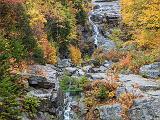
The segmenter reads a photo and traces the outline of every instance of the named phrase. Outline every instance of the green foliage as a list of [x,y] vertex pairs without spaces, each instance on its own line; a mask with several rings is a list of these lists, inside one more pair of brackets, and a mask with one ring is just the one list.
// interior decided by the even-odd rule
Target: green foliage
[[33,53],[33,57],[34,61],[41,64],[45,64],[44,54],[42,48],[40,46],[36,46],[38,47],[35,47]]
[[82,9],[76,14],[77,23],[81,25],[85,25],[87,17],[87,16],[86,12]]
[[106,88],[105,85],[100,85],[99,90],[97,97],[98,98],[101,100],[103,100],[107,98],[109,92]]
[[68,76],[64,75],[61,80],[60,82],[60,86],[64,92],[70,92],[74,93],[75,92],[79,92],[83,91],[83,89],[88,82],[89,82],[87,78],[83,76],[84,77],[79,78],[75,78]]
[[26,57],[26,53],[27,53],[25,49],[24,48],[24,47],[21,42],[17,40],[13,40],[11,41],[7,39],[4,39],[4,38],[0,36],[0,51],[3,51],[1,55],[0,54],[0,59],[3,60],[7,60],[11,58],[14,58],[18,61],[21,59]]
[[23,103],[25,111],[29,114],[29,116],[34,118],[37,112],[37,108],[39,107],[40,103],[39,99],[35,97],[26,97],[24,100],[24,105]]
[[121,39],[122,32],[119,28],[115,28],[112,30],[112,34],[109,36],[111,39],[112,40],[116,43],[117,48],[121,48],[123,44],[123,41]]
[[21,112],[19,108],[20,104],[19,101],[17,101],[16,97],[18,96],[15,96],[11,95],[11,96],[4,98],[0,100],[0,111],[1,109],[0,115],[0,119],[3,120],[11,120],[9,119],[16,120],[20,120],[20,118]]
[[12,63],[10,63],[9,59],[12,58],[16,58],[14,59],[19,60],[24,57],[23,52],[24,52],[23,47],[23,46],[15,41],[10,41],[1,37],[0,38],[0,52],[1,50],[0,59],[0,99],[0,110],[1,108],[2,112],[0,112],[0,118],[3,120],[15,119],[17,120],[19,119],[20,111],[19,107],[19,103],[17,100],[18,94],[20,94],[19,88],[15,82],[18,78],[16,76],[10,75],[9,70]]
[[1,97],[6,97],[12,95],[14,93],[15,95],[18,91],[17,92],[18,88],[17,85],[12,82],[16,80],[15,79],[9,76],[5,76],[3,77],[4,78],[0,77],[1,78],[0,87],[0,93]]

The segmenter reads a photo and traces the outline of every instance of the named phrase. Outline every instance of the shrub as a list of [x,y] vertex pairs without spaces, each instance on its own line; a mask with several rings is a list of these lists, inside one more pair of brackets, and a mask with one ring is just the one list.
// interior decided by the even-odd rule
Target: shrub
[[37,112],[37,109],[40,104],[40,102],[38,98],[34,97],[26,97],[24,100],[24,105],[23,103],[25,111],[28,113],[31,118],[34,118]]
[[140,50],[134,51],[136,50],[132,51],[134,50],[127,52],[126,51],[127,55],[126,57],[122,59],[117,63],[113,66],[113,69],[118,72],[129,71],[134,73],[138,73],[139,72],[139,68],[144,65],[147,64],[153,63],[153,62],[157,60],[160,55],[159,49],[154,49],[156,50],[148,50],[150,51],[145,50],[145,51]]
[[33,53],[33,57],[34,61],[40,63],[41,64],[45,64],[44,53],[41,47],[40,46],[36,46],[38,47],[35,47]]
[[57,51],[55,47],[55,46],[50,43],[49,42],[47,49],[47,59],[48,63],[52,64],[56,64],[57,62]]
[[126,57],[127,53],[125,51],[117,50],[111,50],[107,53],[106,54],[106,59],[109,60],[114,61],[112,62],[117,62],[121,59],[125,57]]
[[97,62],[97,64],[102,64],[106,59],[106,53],[102,51],[104,50],[101,48],[97,48],[94,52],[92,56],[92,58],[96,60]]
[[109,60],[115,62],[117,62],[124,57],[126,57],[126,52],[119,50],[114,49],[107,52],[104,52],[102,48],[99,48],[95,50],[92,56],[93,56],[94,59],[98,62],[100,63],[98,64],[102,64],[105,60]]
[[3,120],[9,120],[11,119],[16,120],[20,120],[21,112],[19,108],[20,104],[19,100],[18,102],[16,98],[18,96],[14,96],[12,95],[8,97],[6,97],[0,100],[0,111],[1,109],[0,115],[0,119]]
[[71,92],[72,93],[79,92],[83,91],[84,87],[86,86],[88,82],[87,78],[83,76],[84,77],[79,78],[75,78],[68,76],[64,75],[60,81],[60,86],[64,92]]
[[72,62],[76,65],[80,65],[82,62],[82,58],[80,49],[72,45],[69,46],[70,55]]
[[101,100],[103,100],[107,98],[108,96],[109,91],[106,89],[105,85],[101,84],[103,85],[100,85],[98,93],[96,97],[100,99]]
[[111,36],[110,34],[109,38],[116,43],[117,48],[122,48],[123,42],[121,39],[122,31],[118,28],[114,28],[112,31]]
[[123,112],[125,113],[130,109],[133,104],[134,99],[136,98],[133,94],[129,93],[125,93],[121,95],[119,99],[119,101],[121,104],[123,108]]

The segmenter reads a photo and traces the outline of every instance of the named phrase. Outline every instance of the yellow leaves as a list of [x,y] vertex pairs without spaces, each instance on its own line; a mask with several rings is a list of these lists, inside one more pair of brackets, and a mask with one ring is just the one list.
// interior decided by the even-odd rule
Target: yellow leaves
[[126,24],[130,26],[134,29],[135,33],[133,35],[137,42],[140,47],[150,48],[154,48],[160,43],[160,39],[159,35],[160,31],[160,14],[159,10],[160,5],[159,0],[151,0],[153,1],[147,0],[122,0],[121,3],[122,10],[121,10],[123,21]]
[[81,53],[80,49],[72,45],[69,46],[70,55],[72,62],[77,65],[81,64],[82,60]]
[[139,30],[135,36],[136,36],[136,41],[137,41],[139,46],[141,47],[150,48],[155,48],[159,46],[160,42],[160,31],[152,30]]
[[57,62],[57,52],[55,47],[49,43],[47,50],[48,48],[47,53],[48,51],[48,60],[47,58],[48,62],[48,63],[52,64],[56,64]]
[[115,92],[113,91],[111,92],[109,92],[108,95],[109,98],[113,98],[115,96]]

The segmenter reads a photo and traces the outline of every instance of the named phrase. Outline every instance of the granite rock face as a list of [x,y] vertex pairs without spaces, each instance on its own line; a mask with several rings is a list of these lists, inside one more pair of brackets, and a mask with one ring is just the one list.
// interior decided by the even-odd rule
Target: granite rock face
[[[38,113],[42,113],[42,116],[45,112],[46,114],[46,115],[51,117],[52,119],[54,116],[58,116],[59,112],[62,112],[62,108],[61,110],[58,108],[62,107],[63,109],[63,102],[64,98],[62,91],[60,90],[58,76],[58,72],[55,66],[47,64],[48,65],[34,65],[30,66],[30,68],[29,72],[24,75],[27,76],[28,76],[28,82],[29,84],[27,96],[31,96],[38,97],[41,102],[40,107]],[[50,118],[46,119],[49,120],[49,119]],[[38,119],[38,116],[37,117]]]
[[131,120],[160,120],[160,97],[159,99],[151,98],[148,99],[148,98],[144,99],[140,100],[142,99],[140,99],[136,101],[135,102],[133,106],[129,111],[129,116]]
[[140,74],[141,74],[146,77],[152,78],[156,78],[160,77],[160,62],[158,62],[151,64],[142,66],[140,69]]
[[123,120],[122,116],[120,114],[122,111],[121,105],[117,104],[113,104],[115,105],[109,105],[101,106],[97,108],[99,111],[100,115],[100,119],[103,120]]
[[147,79],[140,76],[138,75],[130,74],[128,75],[120,75],[120,81],[124,83],[124,85],[128,87],[128,88],[134,86],[134,85],[138,85],[139,88],[144,91],[151,90],[155,90],[160,89],[160,84],[158,83],[154,81],[156,80],[151,79]]

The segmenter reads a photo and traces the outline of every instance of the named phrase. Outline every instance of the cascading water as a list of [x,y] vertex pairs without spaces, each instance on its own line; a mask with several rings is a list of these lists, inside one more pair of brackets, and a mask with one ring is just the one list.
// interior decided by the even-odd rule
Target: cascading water
[[96,6],[89,14],[89,23],[90,23],[92,27],[94,43],[97,47],[101,47],[105,50],[107,51],[116,47],[114,42],[113,42],[107,37],[105,37],[108,36],[108,32],[106,31],[104,32],[106,32],[106,36],[104,36],[100,31],[101,29],[99,26],[104,23],[103,20],[104,19],[116,18],[116,19],[120,17],[120,16],[119,12],[120,8],[118,3],[120,2],[118,1],[107,2],[99,1],[100,2],[96,1],[91,2]]
[[89,21],[93,27],[93,33],[95,38],[93,39],[95,40],[94,43],[96,46],[98,43],[98,37],[100,34],[98,27],[95,23],[91,20],[92,14],[93,11],[92,11],[89,16]]
[[[97,9],[93,9],[89,14],[88,18],[90,25],[91,23],[93,33],[94,43],[97,47],[101,47],[101,46],[106,50],[110,49],[115,48],[115,46],[114,42],[113,42],[107,38],[104,37],[101,33],[99,27],[99,23],[96,23],[93,18],[95,15],[99,15],[103,17],[106,14],[113,16],[119,16],[119,10],[118,1],[114,1],[112,2],[93,2],[94,5],[98,5],[99,7]],[[64,120],[83,120],[83,118],[82,117],[78,118],[78,117],[75,113],[73,109],[72,111],[72,104],[73,106],[74,102],[76,102],[80,101],[80,100],[76,98],[76,96],[69,95],[71,94],[69,92],[64,95],[66,96],[65,103],[66,105],[64,109]],[[83,96],[78,96],[80,97],[84,96],[82,95]],[[79,102],[81,103],[83,102]]]
[[66,102],[65,100],[66,105],[64,113],[64,120],[71,120],[70,116],[71,114],[71,105],[72,97],[71,97],[69,92],[67,93],[66,94]]

